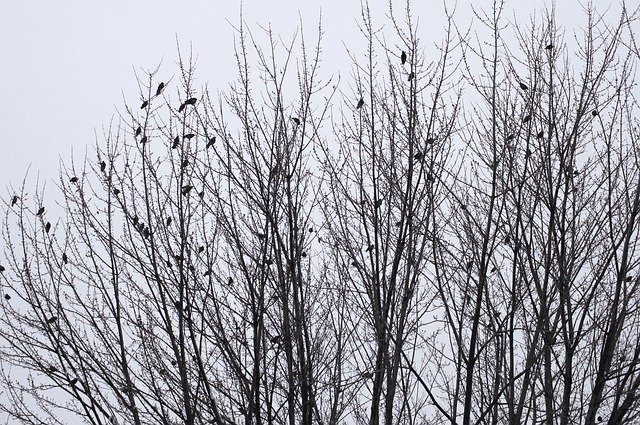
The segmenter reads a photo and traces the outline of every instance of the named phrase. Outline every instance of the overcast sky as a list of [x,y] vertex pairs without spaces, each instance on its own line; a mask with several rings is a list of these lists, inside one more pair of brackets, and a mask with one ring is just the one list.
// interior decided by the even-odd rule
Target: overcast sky
[[[92,147],[97,131],[99,141],[102,126],[106,125],[123,103],[123,96],[134,104],[139,102],[134,70],[151,70],[162,62],[159,78],[165,80],[177,75],[176,56],[176,41],[187,51],[190,43],[198,57],[198,83],[208,82],[211,89],[224,89],[236,77],[233,50],[234,31],[230,25],[239,23],[240,1],[191,0],[187,1],[129,0],[89,1],[83,0],[47,1],[0,1],[0,79],[2,86],[0,98],[0,192],[5,198],[7,185],[19,186],[29,165],[31,178],[40,173],[41,179],[57,179],[60,158],[68,161],[72,148],[80,158],[87,146]],[[344,45],[360,39],[356,23],[360,16],[360,2],[356,0],[293,1],[289,0],[244,0],[244,19],[251,26],[271,24],[274,30],[286,38],[292,36],[301,15],[308,30],[314,31],[322,8],[325,35],[324,48],[325,72],[341,72],[340,64],[349,63]],[[444,16],[442,1],[414,1],[414,15],[420,19],[420,37],[424,43],[434,43],[443,37]],[[579,25],[582,20],[566,20],[576,16],[577,0],[562,2],[559,15],[567,27]],[[371,0],[376,21],[383,24],[387,0]],[[536,8],[542,8],[543,2],[530,1],[518,6],[518,15],[526,18]],[[459,0],[460,21],[470,20],[469,1]],[[473,1],[475,7],[490,7],[491,1]],[[399,10],[405,0],[394,0]]]

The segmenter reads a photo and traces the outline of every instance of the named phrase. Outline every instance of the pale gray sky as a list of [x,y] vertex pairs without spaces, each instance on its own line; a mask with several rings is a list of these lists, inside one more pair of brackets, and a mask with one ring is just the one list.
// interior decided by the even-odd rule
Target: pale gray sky
[[[4,198],[7,185],[19,186],[30,164],[30,178],[39,172],[42,179],[57,179],[60,157],[67,162],[73,147],[80,158],[86,146],[93,146],[96,130],[100,138],[102,125],[106,125],[123,102],[123,95],[134,104],[138,103],[138,91],[133,71],[154,69],[162,60],[159,78],[165,80],[177,75],[176,56],[176,39],[186,51],[191,43],[198,58],[198,77],[200,83],[208,82],[211,89],[224,89],[236,77],[233,53],[233,31],[229,22],[237,25],[240,14],[240,1],[179,1],[136,0],[91,1],[81,0],[50,1],[46,0],[22,1],[1,0],[0,5],[0,78],[2,85],[0,100],[0,192]],[[293,1],[289,0],[244,0],[244,18],[251,26],[272,24],[272,28],[286,39],[292,35],[302,15],[308,33],[313,36],[321,8],[325,30],[324,53],[324,72],[343,73],[343,82],[351,70],[343,42],[350,46],[355,40],[361,41],[356,24],[360,17],[360,0]],[[420,33],[423,43],[432,44],[441,39],[445,22],[442,1],[414,1],[414,15],[420,19]],[[570,0],[560,4],[559,17],[577,17],[578,1]],[[530,12],[543,6],[543,1],[518,2],[518,14],[526,19]],[[379,24],[385,23],[386,0],[372,0],[372,9]],[[470,20],[469,0],[460,0],[458,6],[461,23]],[[490,7],[491,0],[472,1],[475,7]],[[570,27],[584,21],[580,19],[561,23]],[[394,0],[399,13],[405,0]]]

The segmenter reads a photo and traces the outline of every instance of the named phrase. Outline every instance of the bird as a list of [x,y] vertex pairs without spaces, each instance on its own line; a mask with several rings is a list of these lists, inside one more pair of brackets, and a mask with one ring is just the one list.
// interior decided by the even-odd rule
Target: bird
[[188,99],[184,102],[185,104],[186,105],[195,105],[197,98],[193,97]]
[[367,247],[366,252],[371,252],[375,247],[375,245],[373,244],[371,244]]
[[5,294],[4,296],[5,300],[10,300],[11,298],[12,297],[8,294]]
[[147,136],[143,136],[142,140],[141,138],[141,143],[143,144],[147,142],[148,140]]
[[195,134],[191,133],[184,135],[184,139],[191,140],[194,136],[195,138]]
[[382,205],[383,201],[382,199],[379,199],[375,201],[374,206],[375,208],[379,208]]
[[414,72],[410,72],[409,77],[408,75],[408,80],[409,82],[413,80],[415,76]]
[[171,148],[174,149],[178,147],[179,145],[179,136],[176,136],[174,140]]
[[203,198],[205,193],[204,190],[200,192],[199,191],[198,195],[201,200]]
[[181,168],[185,168],[189,165],[189,161],[185,159],[181,164]]
[[140,107],[140,109],[144,109],[148,106],[149,102],[146,100],[145,100]]
[[49,324],[52,324],[56,322],[57,320],[57,316],[53,316],[47,320],[48,325]]
[[14,195],[11,202],[11,206],[13,207],[17,202],[19,198],[17,195]]
[[525,83],[521,82],[519,84],[520,89],[525,90],[525,91],[528,90],[528,86]]
[[145,238],[149,238],[150,236],[150,232],[149,228],[145,228],[143,231],[143,235]]
[[414,155],[414,160],[419,161],[423,159],[423,153],[419,151]]
[[426,143],[429,144],[433,144],[435,140],[433,137],[430,137],[426,139]]
[[203,275],[204,277],[205,275],[205,277],[210,275],[211,274],[211,270],[209,268],[208,271],[207,269]]
[[547,50],[552,50],[553,48],[553,44],[549,44],[544,48]]
[[163,90],[165,86],[164,82],[160,82],[157,88],[156,92],[156,96],[159,96]]
[[65,252],[64,254],[63,252],[62,256],[62,260],[64,264],[67,264],[68,262],[68,258]]
[[103,173],[105,171],[106,167],[106,163],[105,161],[101,161],[100,164],[100,169]]
[[529,122],[531,119],[531,115],[529,114],[527,115],[523,118],[522,122],[525,123]]
[[182,112],[185,108],[185,104],[183,102],[178,109],[178,112]]
[[135,135],[136,137],[140,135],[142,133],[142,129],[141,126],[137,126],[139,127],[136,129]]
[[407,59],[407,55],[405,51],[402,51],[401,54],[400,58],[401,60],[401,64],[403,65],[405,64]]
[[5,271],[6,270],[4,266],[0,265],[0,273]]
[[114,194],[117,195],[121,192],[120,191],[119,189],[114,189]]
[[48,233],[49,233],[49,232],[51,228],[51,223],[49,222],[48,221],[45,225],[45,232]]
[[593,110],[591,113],[592,116],[595,117],[598,115],[598,111],[597,110]]
[[43,207],[40,207],[36,214],[36,216],[42,216],[45,211],[45,207],[41,206]]
[[198,249],[198,253],[202,253],[205,249],[204,246],[200,246]]
[[360,109],[364,104],[364,99],[362,98],[361,97],[357,104],[356,109]]
[[73,386],[78,382],[78,378],[74,378],[70,381],[70,385]]
[[309,233],[313,233],[314,232],[314,228],[312,227],[309,228]]
[[166,226],[169,226],[170,225],[172,221],[172,217],[168,217],[166,220]]
[[71,183],[75,183],[78,182],[78,178],[75,176],[73,176],[70,180]]
[[257,236],[259,240],[264,240],[266,237],[267,236],[263,233],[257,232],[256,235]]
[[138,224],[139,219],[138,219],[137,215],[133,217],[132,221],[134,226],[137,226]]
[[541,132],[538,132],[536,136],[538,140],[539,139],[542,139],[544,136],[544,131],[539,131]]
[[215,135],[214,137],[210,138],[206,146],[206,148],[210,148],[215,143],[216,139]]
[[187,195],[193,188],[193,186],[191,185],[184,185],[186,186],[182,186],[182,195]]

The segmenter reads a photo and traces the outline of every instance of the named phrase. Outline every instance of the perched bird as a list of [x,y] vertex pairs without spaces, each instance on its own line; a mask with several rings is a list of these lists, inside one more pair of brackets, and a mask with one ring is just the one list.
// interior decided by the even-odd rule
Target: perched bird
[[116,188],[117,189],[113,189],[115,190],[113,191],[115,195],[118,195],[120,192],[120,190]]
[[45,211],[45,207],[40,207],[36,214],[36,216],[42,216]]
[[414,72],[410,72],[409,77],[408,75],[408,80],[409,82],[413,80],[415,76]]
[[429,144],[429,145],[434,143],[435,139],[432,137],[430,137],[426,139],[426,143]]
[[149,228],[145,228],[142,233],[145,238],[149,238],[150,236],[150,232]]
[[258,232],[257,231],[256,236],[257,236],[259,240],[264,240],[266,237],[266,235],[262,233]]
[[300,125],[301,122],[299,118],[295,117],[292,117],[292,119],[296,125]]
[[538,140],[539,139],[542,139],[544,136],[544,131],[539,131],[541,132],[538,132],[536,136]]
[[168,217],[166,220],[166,226],[169,226],[172,222],[172,217]]
[[11,298],[12,297],[8,294],[5,294],[4,296],[5,300],[10,300]]
[[4,272],[6,270],[4,266],[0,265],[0,272]]
[[215,136],[211,138],[210,138],[206,146],[206,148],[209,148],[214,145],[215,141],[216,141],[216,137]]
[[198,249],[198,253],[200,253],[204,252],[205,249],[204,246],[200,246]]
[[414,160],[418,161],[422,160],[424,156],[422,152],[418,151],[414,156]]
[[56,322],[57,320],[57,316],[53,316],[47,320],[48,325],[49,324],[52,324]]
[[178,112],[182,112],[185,108],[185,104],[183,103],[179,106],[178,111]]
[[203,191],[202,191],[198,193],[199,198],[202,199],[204,196],[205,192]]
[[523,119],[522,122],[525,123],[529,122],[531,119],[531,114],[526,115]]
[[530,149],[528,147],[525,153],[525,158],[529,158],[530,157],[532,153]]
[[51,228],[51,223],[49,222],[48,221],[45,225],[45,232],[48,233],[49,233],[49,232]]
[[19,198],[17,195],[14,195],[11,202],[11,206],[13,207],[17,202]]
[[521,82],[519,84],[520,89],[525,90],[525,91],[528,90],[528,86],[525,83]]
[[367,247],[366,252],[371,252],[375,247],[375,245],[373,244],[371,244]]
[[182,187],[182,195],[187,195],[193,188],[193,186],[191,185],[186,185]]
[[553,44],[549,44],[544,48],[547,50],[552,50],[553,48]]
[[357,104],[356,109],[360,109],[364,105],[364,101],[361,97]]
[[513,134],[509,134],[506,139],[507,141],[511,141],[515,139],[515,135]]
[[71,183],[75,183],[78,182],[78,178],[75,176],[71,178],[70,181]]
[[598,111],[597,110],[593,110],[591,113],[592,116],[595,117],[598,115]]
[[138,127],[135,132],[135,136],[137,137],[138,136],[142,133],[142,129],[141,126],[138,126]]
[[137,226],[139,221],[138,217],[137,216],[137,215],[133,217],[132,221],[134,226]]
[[174,149],[176,149],[179,145],[179,140],[180,142],[179,136],[176,136],[174,140],[171,148]]
[[194,136],[195,138],[195,134],[191,133],[184,135],[184,139],[191,140]]
[[208,271],[207,269],[203,275],[204,277],[205,275],[205,277],[210,275],[211,274],[211,270],[209,268]]
[[147,136],[143,136],[142,140],[141,138],[141,143],[143,144],[147,142],[148,140]]
[[379,208],[382,205],[383,201],[382,199],[379,199],[375,201],[374,206],[375,208]]
[[314,228],[310,227],[309,229],[309,233],[313,233],[314,232]]
[[63,252],[62,256],[62,260],[64,264],[67,264],[68,262],[68,258],[65,252],[64,254]]
[[157,88],[156,92],[156,96],[159,96],[162,92],[165,86],[164,82],[160,82]]
[[193,97],[188,99],[184,102],[185,104],[186,105],[195,105],[197,98]]
[[73,386],[78,382],[78,378],[74,378],[70,381],[70,385]]
[[400,58],[401,60],[401,64],[403,65],[405,64],[407,59],[407,55],[405,51],[402,51],[401,54]]
[[100,168],[101,172],[104,172],[106,168],[106,163],[105,161],[101,161],[100,164]]
[[189,161],[185,159],[181,164],[181,168],[184,168],[188,166],[189,165]]
[[140,107],[140,109],[145,109],[149,104],[150,103],[146,100],[145,100]]

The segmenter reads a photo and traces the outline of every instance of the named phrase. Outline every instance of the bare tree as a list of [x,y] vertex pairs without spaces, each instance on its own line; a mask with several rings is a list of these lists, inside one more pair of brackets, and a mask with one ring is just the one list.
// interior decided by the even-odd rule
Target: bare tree
[[94,156],[61,165],[59,207],[41,184],[32,196],[25,186],[9,193],[2,230],[5,256],[0,268],[3,411],[19,423],[42,423],[237,424],[585,423],[635,423],[639,414],[640,362],[637,253],[640,200],[636,68],[640,54],[634,32],[638,12],[622,8],[616,24],[589,7],[584,32],[569,42],[551,10],[509,32],[499,1],[490,12],[476,12],[481,26],[473,31],[461,28],[447,11],[443,38],[434,46],[423,44],[409,4],[400,12],[389,7],[388,30],[379,29],[366,3],[361,12],[366,51],[348,51],[353,61],[350,90],[337,97],[338,84],[320,71],[322,25],[313,43],[299,31],[286,43],[268,29],[258,35],[239,25],[236,52],[239,79],[219,95],[195,84],[195,61],[180,54],[179,77],[161,81],[158,69],[139,79],[139,100],[131,101],[105,131]]

